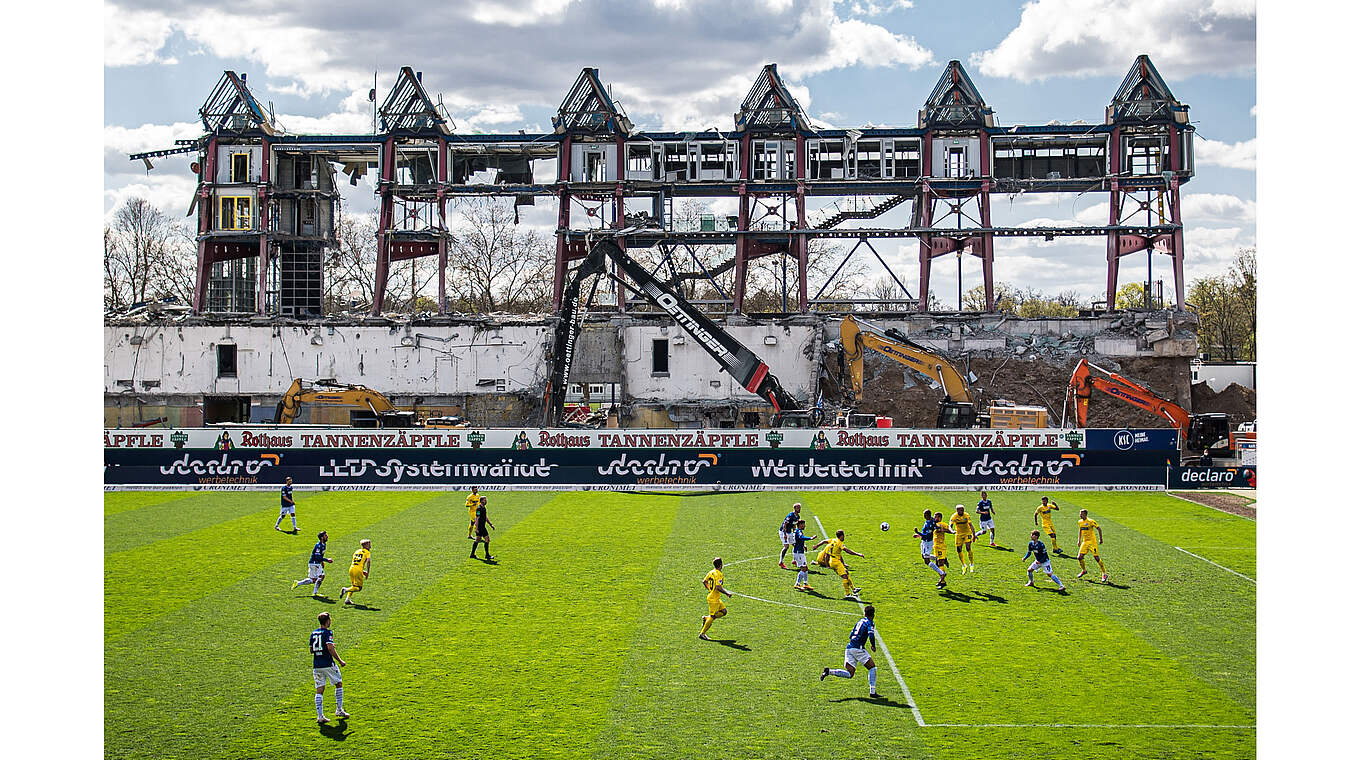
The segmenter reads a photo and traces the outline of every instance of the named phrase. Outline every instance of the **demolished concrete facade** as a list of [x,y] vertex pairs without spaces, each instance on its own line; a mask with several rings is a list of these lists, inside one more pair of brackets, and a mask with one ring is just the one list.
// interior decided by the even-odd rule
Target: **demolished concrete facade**
[[[295,378],[367,385],[422,416],[458,414],[488,426],[519,426],[540,421],[552,318],[438,317],[401,322],[379,319],[315,322],[150,315],[134,319],[110,320],[105,324],[105,426],[129,427],[162,419],[170,426],[192,426],[223,419],[211,411],[225,403],[237,410],[232,421],[269,422],[281,395]],[[611,384],[626,427],[751,427],[767,422],[770,408],[738,385],[696,342],[665,316],[597,316],[586,323],[571,382]],[[955,359],[1009,357],[1012,362],[1041,361],[1070,367],[1082,356],[1122,359],[1155,358],[1175,368],[1174,400],[1190,403],[1189,366],[1196,352],[1193,317],[1169,312],[1125,312],[1095,317],[1029,320],[994,314],[930,315],[899,313],[869,317],[876,325],[899,328],[914,340],[943,351]],[[813,313],[776,320],[757,320],[739,316],[727,319],[723,327],[758,354],[793,395],[812,405],[821,389],[826,406],[837,403],[826,391],[826,377],[835,373],[834,347],[841,317]],[[349,410],[335,407],[305,408],[299,422],[349,424]],[[895,380],[905,387],[911,379],[898,373]]]

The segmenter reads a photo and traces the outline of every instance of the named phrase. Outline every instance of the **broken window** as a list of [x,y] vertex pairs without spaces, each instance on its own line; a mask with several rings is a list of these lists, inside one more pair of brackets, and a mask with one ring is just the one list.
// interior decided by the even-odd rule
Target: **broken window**
[[967,159],[966,148],[962,147],[948,147],[946,154],[946,172],[945,176],[949,178],[967,178]]
[[607,182],[607,163],[605,151],[585,151],[584,156],[584,176],[583,181],[590,182]]
[[250,174],[250,152],[231,153],[230,178],[230,183],[247,183],[251,181]]
[[1138,140],[1130,144],[1128,159],[1128,167],[1133,175],[1150,175],[1159,174],[1161,170],[1161,155],[1162,151],[1160,141]]
[[216,348],[217,358],[217,377],[222,378],[233,378],[237,377],[237,346],[234,344],[218,344]]
[[882,177],[882,163],[881,142],[877,140],[861,140],[856,143],[855,155],[856,159],[856,177],[863,179],[877,179]]
[[893,145],[892,168],[891,174],[895,178],[913,178],[920,175],[920,150],[918,141],[895,140]]
[[253,228],[252,205],[252,198],[248,196],[224,196],[219,199],[219,221],[218,228],[222,230],[249,230]]
[[645,144],[641,145],[628,145],[627,150],[627,170],[631,179],[644,179],[651,178],[653,169],[653,159],[650,145]]
[[661,374],[668,374],[669,370],[669,341],[665,338],[661,338],[652,340],[652,372],[654,375]]

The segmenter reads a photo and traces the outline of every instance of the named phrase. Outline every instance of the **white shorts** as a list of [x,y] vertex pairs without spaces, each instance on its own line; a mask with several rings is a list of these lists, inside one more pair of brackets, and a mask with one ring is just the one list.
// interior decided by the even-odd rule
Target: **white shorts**
[[315,687],[320,688],[324,687],[328,681],[333,684],[337,685],[341,684],[341,674],[338,666],[333,665],[327,668],[313,668],[314,683]]
[[1029,566],[1029,571],[1031,572],[1037,569],[1042,569],[1045,574],[1052,575],[1051,561],[1041,562],[1036,560]]
[[921,555],[926,558],[930,558],[933,557],[933,539],[929,539],[925,540],[922,540],[920,547]]
[[790,533],[785,532],[781,530],[779,532],[781,543],[784,545],[792,545],[794,542],[794,536]]
[[295,505],[290,506],[281,506],[280,516],[291,515],[295,515]]
[[994,520],[990,519],[980,520],[980,528],[979,532],[990,530],[994,530]]
[[792,553],[792,558],[795,565],[801,567],[807,565],[806,557],[805,553],[797,552]]
[[308,578],[314,580],[324,576],[324,563],[308,563]]
[[867,663],[871,658],[872,655],[864,648],[853,648],[847,647],[845,651],[845,664],[852,666]]

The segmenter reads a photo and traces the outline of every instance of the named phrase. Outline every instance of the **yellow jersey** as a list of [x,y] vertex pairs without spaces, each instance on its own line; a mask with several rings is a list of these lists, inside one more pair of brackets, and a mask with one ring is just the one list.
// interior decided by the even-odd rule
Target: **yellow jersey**
[[957,535],[972,535],[974,532],[970,516],[966,514],[960,515],[956,513],[950,519],[950,524]]
[[475,520],[476,510],[480,502],[480,496],[476,494],[470,494],[466,500],[466,505],[468,512],[470,521]]
[[943,545],[950,530],[942,523],[938,523],[935,528],[933,540],[935,546]]
[[829,552],[829,556],[837,560],[842,560],[842,551],[844,547],[843,541],[838,538],[833,538],[828,545],[827,550]]
[[351,568],[357,568],[364,569],[367,562],[370,558],[371,555],[369,550],[361,548],[354,553]]
[[721,571],[715,568],[708,573],[704,579],[703,584],[708,590],[707,599],[711,602],[721,601],[721,594],[719,588],[723,581],[723,575]]
[[1079,519],[1077,523],[1079,534],[1079,542],[1095,544],[1097,542],[1096,529],[1100,526],[1097,522],[1091,519]]
[[1052,517],[1051,513],[1056,507],[1053,505],[1041,505],[1038,507],[1037,511],[1042,521],[1046,525],[1050,525],[1052,521]]

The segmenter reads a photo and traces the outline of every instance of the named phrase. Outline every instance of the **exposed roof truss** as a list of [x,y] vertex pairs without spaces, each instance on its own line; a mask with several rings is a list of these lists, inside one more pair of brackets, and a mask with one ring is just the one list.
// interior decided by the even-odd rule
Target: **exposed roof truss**
[[403,66],[392,89],[378,112],[382,132],[407,131],[438,131],[444,134],[451,134],[449,121],[442,116],[424,88],[419,76],[408,66]]
[[556,133],[576,132],[630,134],[634,126],[621,108],[614,102],[599,78],[597,69],[588,67],[583,69],[560,106],[557,114],[552,120]]
[[755,131],[784,130],[811,131],[811,126],[799,104],[786,87],[777,72],[776,64],[767,64],[763,68],[734,118],[736,131]]
[[920,114],[919,123],[920,127],[941,126],[991,126],[993,112],[985,103],[982,97],[959,61],[951,60],[937,83]]
[[246,77],[229,70],[224,73],[208,98],[198,111],[206,132],[213,134],[224,132],[241,132],[258,129],[274,135],[278,131],[270,118],[253,95],[246,84]]
[[1107,122],[1124,122],[1185,121],[1188,117],[1188,107],[1178,102],[1148,56],[1144,54],[1138,56],[1116,93],[1107,112]]

